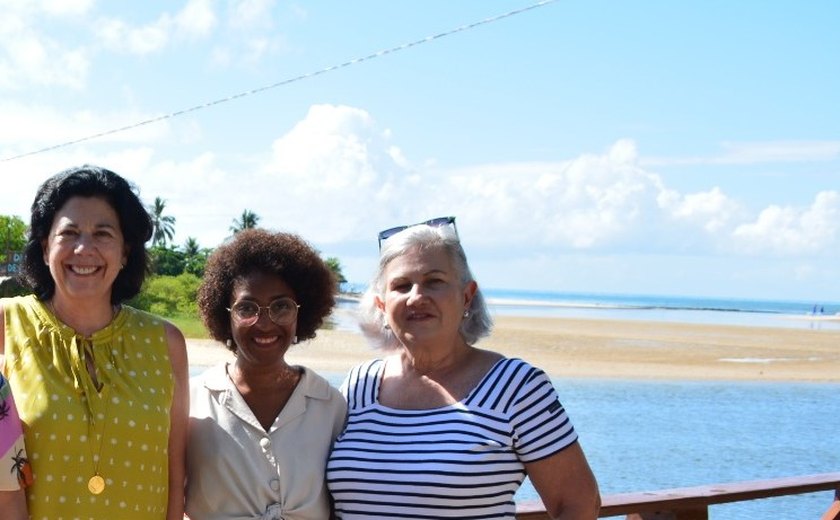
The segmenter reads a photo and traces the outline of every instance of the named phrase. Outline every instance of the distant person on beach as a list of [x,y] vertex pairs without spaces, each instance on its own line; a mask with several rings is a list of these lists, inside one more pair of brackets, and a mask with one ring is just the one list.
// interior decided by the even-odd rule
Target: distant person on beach
[[240,232],[210,255],[198,298],[199,311],[210,335],[234,352],[236,360],[212,368],[191,381],[191,403],[187,469],[186,510],[191,520],[253,519],[324,520],[332,517],[324,471],[330,447],[343,425],[347,406],[341,394],[323,378],[306,367],[289,365],[284,356],[294,344],[314,337],[335,304],[336,284],[334,275],[315,250],[297,235],[253,229]]
[[183,513],[184,454],[188,406],[188,374],[185,341],[179,329],[159,318],[123,304],[139,292],[149,267],[145,244],[152,234],[152,221],[132,186],[115,172],[88,165],[59,172],[41,185],[33,203],[21,275],[35,294],[0,300],[0,364],[11,385],[18,407],[34,481],[25,491],[31,518],[182,519]]
[[9,520],[24,520],[28,518],[24,488],[32,484],[31,472],[24,444],[22,427],[8,382],[0,372],[0,511],[4,512],[2,518]]
[[546,373],[524,361],[474,347],[475,342],[490,333],[491,321],[482,295],[470,271],[452,216],[410,226],[402,226],[379,233],[381,253],[377,272],[361,302],[362,330],[386,355],[353,368],[342,386],[348,402],[347,426],[336,441],[326,470],[337,518],[347,520],[379,517],[398,518],[515,518],[514,494],[527,474],[553,519],[596,519],[601,504],[597,484],[578,441],[578,437]]

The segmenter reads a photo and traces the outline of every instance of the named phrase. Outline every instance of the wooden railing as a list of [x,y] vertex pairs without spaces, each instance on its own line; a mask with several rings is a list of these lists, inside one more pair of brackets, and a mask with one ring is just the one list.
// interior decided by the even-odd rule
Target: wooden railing
[[[602,496],[602,505],[599,518],[625,515],[627,520],[709,520],[709,506],[719,504],[831,490],[835,492],[834,500],[820,519],[812,520],[840,520],[840,472],[755,481],[747,481],[643,492],[615,494]],[[545,520],[550,519],[540,501],[517,504],[517,520]]]

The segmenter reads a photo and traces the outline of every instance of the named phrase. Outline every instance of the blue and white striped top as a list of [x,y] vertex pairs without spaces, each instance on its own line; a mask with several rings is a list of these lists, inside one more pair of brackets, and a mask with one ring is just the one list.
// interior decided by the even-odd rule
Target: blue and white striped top
[[378,396],[384,361],[375,360],[353,368],[342,388],[348,401],[348,423],[336,441],[328,462],[327,482],[335,503],[337,517],[343,520],[395,518],[430,519],[454,518],[465,519],[514,518],[515,510],[513,496],[525,477],[524,463],[536,461],[556,453],[577,441],[577,435],[549,379],[544,372],[519,359],[503,359],[497,362],[465,399],[452,405],[426,410],[402,410],[379,405]]

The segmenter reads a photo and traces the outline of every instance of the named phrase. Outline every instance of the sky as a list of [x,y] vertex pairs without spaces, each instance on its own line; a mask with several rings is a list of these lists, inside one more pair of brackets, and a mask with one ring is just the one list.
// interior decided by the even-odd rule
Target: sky
[[357,2],[242,0],[97,1],[93,0],[0,0],[0,213],[27,217],[34,194],[44,180],[67,167],[90,163],[110,168],[135,183],[145,204],[160,196],[175,219],[175,245],[191,237],[210,249],[229,237],[232,223],[246,209],[259,215],[261,227],[300,234],[324,255],[337,257],[349,282],[365,285],[376,269],[378,230],[452,214],[478,284],[491,289],[797,300],[808,302],[840,302],[840,3],[833,1],[647,1],[557,0],[540,5],[527,1],[361,0]]

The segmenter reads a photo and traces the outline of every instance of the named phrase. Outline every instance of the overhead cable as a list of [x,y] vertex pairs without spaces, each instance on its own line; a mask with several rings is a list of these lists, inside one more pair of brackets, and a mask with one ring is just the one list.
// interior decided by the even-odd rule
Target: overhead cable
[[6,162],[47,152],[137,128],[169,119],[276,88],[367,61],[439,39],[483,25],[491,23],[547,5],[558,0],[542,0],[537,3],[439,33],[417,40],[346,61],[342,63],[259,87],[162,115],[117,128],[112,129],[36,150],[5,158],[1,162]]

